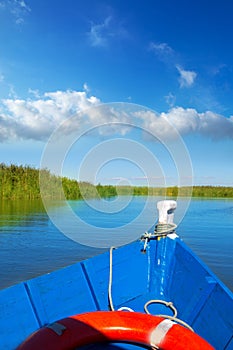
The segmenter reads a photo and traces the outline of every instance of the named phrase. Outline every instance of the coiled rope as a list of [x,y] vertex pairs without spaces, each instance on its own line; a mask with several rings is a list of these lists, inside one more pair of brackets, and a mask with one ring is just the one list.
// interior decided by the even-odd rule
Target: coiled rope
[[173,233],[177,227],[177,225],[173,223],[168,224],[164,224],[158,223],[155,227],[154,233],[150,233],[146,232],[141,236],[141,240],[145,240],[144,245],[142,252],[146,252],[146,249],[147,245],[150,240],[151,239],[155,239],[161,237],[167,236],[169,234]]

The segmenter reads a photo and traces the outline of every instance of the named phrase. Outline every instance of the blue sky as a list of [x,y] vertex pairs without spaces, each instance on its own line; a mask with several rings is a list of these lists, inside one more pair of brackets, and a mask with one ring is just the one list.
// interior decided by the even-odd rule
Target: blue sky
[[[0,0],[0,162],[23,164],[39,167],[50,136],[65,121],[72,120],[77,128],[77,133],[84,132],[81,139],[67,151],[63,164],[62,175],[105,183],[147,184],[149,177],[156,179],[154,185],[172,185],[185,182],[177,181],[177,160],[167,150],[163,150],[159,141],[144,135],[150,130],[173,143],[173,148],[178,147],[172,138],[173,127],[178,131],[191,158],[193,172],[192,177],[193,184],[233,185],[233,51],[232,30],[233,2],[228,0],[210,2],[206,0],[192,2],[164,0],[144,1],[111,1],[39,0]],[[134,115],[97,113],[93,112],[100,104],[125,103],[125,108],[134,103]],[[100,159],[95,169],[91,169],[91,160],[85,171],[80,168],[88,156]],[[99,123],[122,123],[116,128],[111,128],[105,133]],[[151,152],[156,159],[155,170],[147,168]],[[98,152],[107,153],[100,145],[114,148],[105,159]],[[132,140],[129,147],[131,153],[127,155],[124,148],[124,139]],[[148,158],[137,150],[136,143],[147,149]],[[86,126],[99,129],[85,135]],[[125,121],[133,126],[130,131],[125,129]],[[146,108],[138,107],[141,113],[135,111],[135,104]],[[164,120],[171,124],[171,128],[165,127]],[[110,142],[118,138],[119,146]],[[72,119],[73,114],[78,114],[80,118]],[[145,166],[141,162],[140,155],[145,160]],[[190,177],[190,173],[178,175]],[[83,112],[91,108],[91,113]],[[138,161],[133,157],[138,153]],[[94,178],[89,176],[94,171]],[[157,111],[150,114],[148,110]]]

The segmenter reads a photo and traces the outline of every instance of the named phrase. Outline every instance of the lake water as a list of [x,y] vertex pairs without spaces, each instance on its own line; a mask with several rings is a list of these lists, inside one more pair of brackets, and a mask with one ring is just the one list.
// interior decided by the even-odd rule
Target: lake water
[[[19,282],[62,267],[103,252],[111,245],[121,245],[138,238],[153,225],[157,218],[156,202],[160,198],[152,197],[127,197],[123,196],[116,199],[100,201],[96,199],[86,201],[70,201],[67,206],[62,203],[52,203],[49,209],[50,218],[46,213],[41,202],[37,201],[1,201],[0,230],[0,264],[1,268],[0,289],[4,288]],[[174,221],[179,224],[177,233],[229,288],[233,291],[233,199],[192,199],[186,214],[185,210],[188,205],[187,199],[180,199]],[[74,220],[71,216],[78,218]]]

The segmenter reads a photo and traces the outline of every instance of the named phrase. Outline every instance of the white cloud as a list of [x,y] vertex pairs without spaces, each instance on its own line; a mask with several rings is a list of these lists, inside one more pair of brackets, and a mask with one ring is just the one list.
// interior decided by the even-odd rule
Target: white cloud
[[46,140],[56,127],[60,125],[61,122],[68,119],[74,114],[85,110],[100,103],[100,102],[95,96],[87,97],[86,92],[72,91],[58,91],[56,92],[48,92],[43,95],[43,97],[35,100],[26,99],[28,100],[13,98],[5,99],[1,101],[0,118],[0,140],[4,140],[7,138],[18,138],[40,140]]
[[93,47],[106,47],[110,44],[113,39],[123,39],[128,38],[128,33],[126,29],[124,27],[121,21],[117,19],[112,16],[107,16],[102,23],[92,23],[90,29],[87,33],[90,45]]
[[170,108],[173,107],[174,107],[176,101],[176,97],[177,96],[173,95],[170,91],[169,94],[165,96],[165,100],[167,104],[168,104]]
[[168,55],[173,54],[174,51],[173,50],[167,43],[159,43],[151,42],[149,46],[150,50],[151,50],[160,55]]
[[1,72],[0,74],[0,83],[4,81],[5,78],[3,74]]
[[173,65],[175,53],[173,49],[166,43],[161,43],[151,42],[149,46],[149,50],[153,52],[157,57],[160,60],[164,63],[168,65],[172,64]]
[[83,90],[87,92],[87,93],[90,92],[90,88],[86,82],[83,84]]
[[15,137],[15,124],[14,120],[7,115],[1,115],[0,113],[0,142],[9,141],[7,140],[14,139]]
[[[102,104],[98,98],[94,96],[89,97],[85,91],[67,91],[47,92],[41,96],[32,100],[28,99],[10,98],[2,100],[0,104],[0,141],[15,139],[29,139],[46,141],[53,131],[65,121],[64,128],[60,128],[62,132],[69,133],[80,128],[87,126],[91,128],[101,124],[106,124],[103,128],[98,128],[97,133],[112,135],[118,133],[123,135],[130,131],[130,123],[149,130],[163,140],[172,138],[176,136],[175,129],[182,136],[190,134],[200,134],[206,137],[219,140],[228,138],[233,139],[233,116],[227,118],[209,111],[202,113],[190,108],[174,107],[167,113],[156,114],[152,111],[139,109],[140,110],[135,112],[136,105],[131,109],[129,104],[122,104],[122,108],[114,108],[114,105]],[[91,108],[97,106],[99,108]]]
[[108,41],[109,32],[110,26],[111,18],[110,16],[106,18],[103,23],[97,24],[92,24],[90,31],[89,30],[88,35],[90,42],[91,46],[96,47],[106,46]]
[[19,25],[23,23],[24,23],[24,19],[26,15],[30,12],[31,12],[31,8],[28,6],[24,0],[5,0],[0,2],[0,8],[9,12],[14,18],[16,24]]
[[151,111],[147,111],[136,115],[144,121],[144,125],[155,134],[162,139],[168,139],[176,137],[176,133],[171,126],[175,128],[181,136],[192,134],[199,134],[214,140],[218,140],[228,138],[233,139],[233,116],[227,118],[209,111],[203,113],[199,113],[194,109],[189,108],[185,109],[181,107],[174,107],[167,113],[162,113],[158,115]]
[[18,0],[20,1],[15,0],[16,4],[17,2],[19,6],[23,9],[24,9],[28,11],[32,11],[31,10],[27,4],[26,4],[24,0]]
[[176,67],[180,75],[179,79],[180,87],[188,87],[192,86],[197,76],[197,75],[198,74],[193,71],[185,70],[181,67],[178,64]]
[[38,89],[35,90],[30,88],[28,89],[28,93],[33,95],[35,98],[39,99],[41,97]]
[[8,97],[13,99],[17,99],[18,97],[16,92],[15,89],[14,85],[10,84],[8,84],[9,88],[9,90]]
[[197,73],[193,71],[183,69],[180,64],[177,64],[179,61],[177,54],[167,43],[150,42],[149,49],[154,52],[159,59],[165,64],[170,67],[174,67],[179,73],[179,83],[181,88],[187,87],[191,87],[194,83],[197,76]]

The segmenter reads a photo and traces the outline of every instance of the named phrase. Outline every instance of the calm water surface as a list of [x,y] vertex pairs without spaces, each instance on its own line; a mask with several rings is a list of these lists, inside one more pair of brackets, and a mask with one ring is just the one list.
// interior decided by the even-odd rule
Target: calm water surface
[[[0,277],[0,288],[4,288],[16,283],[59,268],[100,253],[107,249],[84,246],[70,239],[60,232],[50,220],[41,203],[37,201],[26,202],[8,201],[1,202],[0,221],[0,264],[1,268]],[[187,212],[178,227],[177,232],[180,236],[229,288],[233,291],[233,200],[214,199],[192,199]],[[65,223],[66,229],[77,233],[77,241],[83,235],[88,238],[90,243],[99,239],[99,230],[103,231],[103,242],[107,235],[108,245],[117,245],[114,235],[118,235],[119,241],[127,235],[129,240],[134,240],[150,228],[157,218],[156,203],[158,198],[135,197],[131,199],[127,197],[121,197],[116,201],[100,201],[93,199],[88,205],[83,201],[69,201],[70,208],[80,217],[80,226],[74,228],[69,222],[61,204],[54,203],[54,211]],[[177,214],[178,222],[182,216],[180,212],[186,204],[186,199],[182,199],[178,205]],[[115,233],[119,228],[119,233]]]

